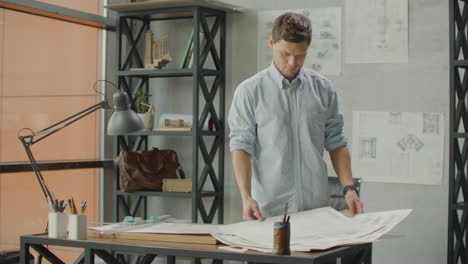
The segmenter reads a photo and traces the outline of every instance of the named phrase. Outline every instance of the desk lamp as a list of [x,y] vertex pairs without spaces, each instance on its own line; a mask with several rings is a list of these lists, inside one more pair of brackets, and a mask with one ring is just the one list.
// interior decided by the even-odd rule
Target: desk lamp
[[[106,98],[104,100],[79,112],[68,117],[63,120],[56,123],[37,132],[35,132],[28,128],[24,128],[19,131],[18,137],[23,145],[34,172],[49,206],[52,210],[54,207],[56,202],[56,198],[51,190],[46,183],[29,146],[31,146],[88,115],[100,109],[111,109]],[[113,96],[115,111],[110,118],[108,123],[107,130],[108,135],[116,135],[129,133],[139,131],[144,129],[144,125],[143,122],[133,110],[131,110],[128,94],[116,88],[114,84],[107,81],[103,81],[111,84],[116,90]],[[99,93],[94,87],[94,89],[98,94]],[[20,134],[25,133],[24,136]]]

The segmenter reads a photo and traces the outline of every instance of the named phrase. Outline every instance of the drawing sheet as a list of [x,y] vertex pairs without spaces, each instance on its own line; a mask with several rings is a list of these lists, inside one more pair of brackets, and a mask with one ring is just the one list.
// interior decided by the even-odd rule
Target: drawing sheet
[[444,118],[442,113],[434,113],[384,112],[362,112],[354,111],[353,116],[352,160],[354,176],[363,178],[364,181],[423,184],[440,184],[443,173],[444,141]]
[[340,75],[341,71],[341,8],[335,7],[333,8],[314,8],[302,9],[280,10],[262,11],[258,13],[258,39],[257,62],[258,70],[266,69],[272,62],[272,50],[268,45],[268,40],[271,33],[273,22],[280,15],[287,12],[291,12],[300,13],[308,17],[312,23],[312,41],[303,67],[311,69],[326,75]]
[[345,59],[346,63],[385,63],[408,62],[408,0],[345,0]]
[[[290,246],[292,251],[299,251],[322,250],[341,245],[373,242],[386,233],[408,216],[411,210],[407,209],[374,213],[367,213],[352,217],[345,216],[330,207],[325,207],[316,209],[290,214],[291,232]],[[247,221],[229,225],[219,226],[219,232],[212,234],[218,240],[233,247],[242,248],[246,248],[266,252],[271,252],[273,247],[273,230],[274,222],[281,221],[282,216],[276,216],[278,217],[268,218],[264,221]]]
[[[296,251],[322,250],[341,245],[373,242],[389,231],[406,217],[412,211],[408,209],[373,213],[366,213],[353,217],[348,217],[329,207],[310,210],[289,214],[291,226],[291,238],[290,242],[291,250]],[[268,218],[264,221],[246,221],[238,223],[225,225],[174,223],[166,222],[152,223],[137,225],[128,230],[121,230],[121,232],[130,233],[187,234],[197,235],[204,234],[209,234],[221,242],[233,248],[250,249],[265,252],[271,252],[273,248],[273,241],[274,223],[281,220],[283,216]],[[105,227],[93,227],[92,229],[99,231],[107,231]],[[122,225],[121,222],[113,225]]]

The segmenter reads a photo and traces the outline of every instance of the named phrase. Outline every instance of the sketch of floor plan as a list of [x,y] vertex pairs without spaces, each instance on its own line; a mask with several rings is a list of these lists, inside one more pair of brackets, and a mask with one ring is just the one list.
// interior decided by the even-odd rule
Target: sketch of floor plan
[[286,12],[291,12],[300,13],[308,17],[312,23],[312,41],[308,51],[304,67],[311,69],[326,75],[341,75],[341,8],[337,7],[335,8],[315,8],[295,10],[278,10],[262,11],[258,13],[258,36],[257,65],[259,70],[266,68],[272,63],[272,51],[268,45],[268,39],[271,34],[272,25],[275,18]]
[[443,114],[437,113],[380,112],[353,112],[353,136],[351,150],[352,154],[353,174],[357,177],[361,177],[365,181],[425,184],[440,184],[443,172],[444,136],[443,130],[444,120]]
[[345,15],[345,57],[346,63],[379,63],[402,62],[408,62],[408,0],[346,0]]

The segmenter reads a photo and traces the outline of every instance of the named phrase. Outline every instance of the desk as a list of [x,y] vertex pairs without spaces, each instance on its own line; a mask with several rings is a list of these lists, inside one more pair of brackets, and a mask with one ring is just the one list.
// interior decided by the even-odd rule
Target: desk
[[140,264],[148,264],[152,262],[157,255],[167,256],[168,264],[174,264],[176,257],[242,261],[270,263],[295,264],[301,264],[332,263],[339,258],[345,258],[351,261],[345,263],[365,264],[371,264],[372,243],[334,248],[329,250],[306,253],[298,252],[294,252],[290,255],[286,256],[280,256],[271,254],[252,251],[241,253],[233,252],[219,249],[219,245],[212,245],[181,243],[113,239],[91,238],[87,240],[75,240],[48,238],[46,234],[20,236],[21,252],[21,264],[27,264],[31,247],[32,248],[53,264],[62,264],[63,262],[44,246],[49,245],[80,248],[84,249],[83,253],[75,263],[81,263],[94,264],[94,256],[98,256],[107,263],[119,263],[112,253],[116,252],[124,254],[141,255]]

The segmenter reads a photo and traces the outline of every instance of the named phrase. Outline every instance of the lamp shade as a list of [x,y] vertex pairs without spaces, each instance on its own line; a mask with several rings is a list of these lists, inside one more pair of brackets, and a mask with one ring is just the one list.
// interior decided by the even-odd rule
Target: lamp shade
[[115,107],[115,111],[110,118],[108,123],[107,130],[108,135],[120,135],[139,131],[144,129],[144,123],[136,113],[130,108],[130,104],[128,96],[125,92],[117,91],[113,96],[114,103]]

